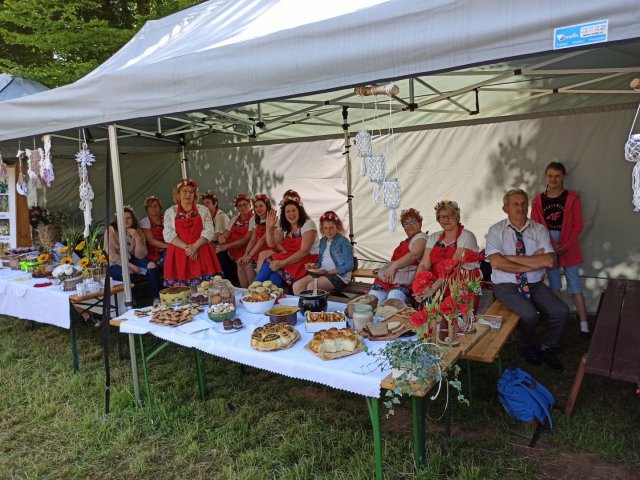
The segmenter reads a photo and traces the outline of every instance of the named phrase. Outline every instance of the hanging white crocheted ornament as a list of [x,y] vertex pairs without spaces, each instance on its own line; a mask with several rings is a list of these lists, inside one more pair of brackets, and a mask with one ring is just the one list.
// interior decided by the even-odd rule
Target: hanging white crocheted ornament
[[82,148],[75,156],[75,158],[79,165],[79,172],[80,182],[79,191],[80,199],[79,208],[84,212],[84,220],[85,226],[83,234],[85,238],[89,236],[92,219],[92,201],[94,198],[94,193],[91,185],[89,182],[87,167],[92,165],[95,160],[95,157],[89,150],[86,143],[83,143]]
[[41,149],[33,149],[35,150],[26,149],[27,162],[28,170],[27,170],[29,181],[29,186],[34,189],[37,190],[41,188],[42,184],[38,175],[39,174],[41,157]]
[[26,196],[28,192],[28,188],[27,183],[24,176],[22,166],[22,161],[25,151],[21,149],[19,149],[16,156],[18,160],[19,172],[18,179],[16,183],[16,189],[17,193],[21,195]]
[[7,179],[8,175],[8,168],[6,164],[3,160],[2,154],[0,152],[0,182],[4,183]]
[[368,168],[368,177],[370,182],[374,183],[372,197],[373,201],[377,203],[379,200],[381,187],[386,175],[386,156],[382,153],[377,155],[372,155],[367,158]]
[[636,163],[632,172],[632,203],[634,206],[634,211],[640,211],[640,134],[632,134],[640,109],[640,103],[639,105],[630,130],[628,139],[625,145],[625,160]]
[[385,180],[383,183],[383,202],[385,207],[389,209],[389,223],[388,227],[390,232],[395,233],[397,229],[398,218],[397,217],[397,209],[400,208],[401,202],[401,188],[398,178]]
[[372,138],[370,132],[363,130],[358,132],[355,138],[355,141],[357,149],[357,153],[360,158],[360,176],[366,176],[367,174],[366,158],[372,154]]
[[44,150],[42,154],[42,159],[40,165],[40,169],[39,174],[43,181],[46,183],[47,187],[51,187],[51,185],[55,179],[55,177],[52,160],[51,159],[51,135],[45,135],[41,138],[44,144]]

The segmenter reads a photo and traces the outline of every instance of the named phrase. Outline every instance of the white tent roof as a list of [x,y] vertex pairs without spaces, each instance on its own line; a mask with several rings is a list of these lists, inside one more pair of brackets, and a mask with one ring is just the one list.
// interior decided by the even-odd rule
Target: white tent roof
[[[640,2],[633,0],[567,2],[528,0],[507,4],[499,0],[478,2],[470,0],[326,0],[312,5],[295,0],[212,0],[157,21],[148,22],[134,38],[102,66],[73,84],[1,104],[0,141],[87,126],[214,108],[228,111],[232,107],[335,90],[343,87],[416,76],[544,53],[552,53],[554,28],[608,19],[608,43],[640,38]],[[484,77],[497,81],[504,77],[485,72]],[[250,125],[249,116],[245,114],[238,121]],[[461,95],[474,91],[468,82]],[[433,84],[424,90],[434,96]],[[424,106],[434,103],[433,98],[425,101]],[[178,125],[186,123],[182,118],[176,121]],[[332,124],[324,118],[319,123]]]

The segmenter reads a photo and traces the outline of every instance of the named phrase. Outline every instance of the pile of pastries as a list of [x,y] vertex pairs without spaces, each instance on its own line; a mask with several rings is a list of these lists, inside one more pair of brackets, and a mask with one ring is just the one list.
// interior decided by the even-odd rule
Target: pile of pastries
[[316,312],[306,311],[306,321],[310,323],[315,323],[326,322],[330,323],[335,322],[345,322],[345,315],[340,312]]
[[246,294],[242,297],[243,302],[262,302],[272,300],[273,296],[269,293],[263,292],[251,292],[253,293]]
[[171,326],[177,326],[191,321],[195,315],[196,315],[204,310],[198,305],[189,304],[174,308],[165,305],[161,304],[152,309],[150,322]]
[[309,347],[314,352],[320,354],[332,353],[331,354],[346,352],[355,352],[359,344],[355,331],[351,328],[340,329],[332,328],[327,330],[323,330],[315,333]]
[[265,293],[269,294],[273,293],[277,293],[279,296],[283,294],[283,289],[278,287],[271,282],[267,280],[262,282],[255,281],[248,286],[247,290],[252,293]]
[[266,351],[270,351],[284,349],[288,348],[294,344],[300,337],[299,332],[293,327],[286,323],[282,322],[280,323],[270,323],[264,326],[256,328],[253,332],[251,338],[251,346],[257,350]]

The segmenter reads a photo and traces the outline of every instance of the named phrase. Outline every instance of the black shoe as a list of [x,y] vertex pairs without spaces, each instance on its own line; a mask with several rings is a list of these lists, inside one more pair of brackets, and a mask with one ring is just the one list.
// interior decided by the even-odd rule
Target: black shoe
[[539,358],[541,360],[545,363],[551,368],[555,370],[563,370],[563,366],[554,353],[551,349],[543,349],[545,350],[540,349],[538,352]]
[[539,356],[538,351],[535,347],[524,347],[522,351],[524,359],[531,365],[541,365],[541,361]]
[[579,338],[582,340],[587,341],[591,340],[591,334],[590,332],[580,331],[579,334]]
[[90,312],[89,315],[86,320],[87,324],[92,326],[97,327],[101,326],[102,316],[99,314],[94,312]]

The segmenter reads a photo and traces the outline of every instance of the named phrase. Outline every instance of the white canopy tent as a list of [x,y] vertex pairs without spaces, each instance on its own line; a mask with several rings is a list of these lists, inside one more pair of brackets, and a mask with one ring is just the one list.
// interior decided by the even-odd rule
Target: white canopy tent
[[[564,2],[526,0],[509,4],[499,1],[443,0],[437,1],[411,0],[328,0],[312,6],[295,0],[213,0],[145,25],[138,34],[106,63],[73,84],[4,103],[0,106],[0,140],[3,144],[45,133],[55,133],[54,143],[73,152],[79,127],[90,127],[97,142],[108,139],[99,132],[109,132],[117,212],[123,208],[118,149],[128,152],[155,151],[144,168],[153,170],[159,150],[174,156],[182,134],[196,157],[225,152],[288,141],[328,141],[342,136],[343,112],[351,112],[348,122],[355,123],[354,109],[374,110],[372,98],[363,103],[353,93],[352,86],[396,80],[402,92],[383,108],[390,109],[398,132],[437,127],[419,137],[407,132],[407,145],[420,146],[426,138],[437,136],[442,143],[427,142],[432,150],[414,149],[428,155],[435,150],[451,159],[464,158],[455,129],[441,129],[455,125],[471,125],[464,141],[473,142],[478,128],[485,128],[485,139],[495,132],[492,122],[511,122],[517,138],[518,122],[538,116],[579,113],[588,116],[592,110],[627,112],[637,97],[626,85],[640,70],[640,4],[636,0]],[[555,28],[608,20],[607,43],[553,51]],[[340,158],[339,143],[317,144],[310,166],[326,152]],[[439,158],[428,158],[435,184],[448,185],[436,176],[453,173],[436,164]],[[350,196],[353,181],[348,178],[333,191]],[[401,171],[409,164],[409,146],[402,154]],[[410,169],[404,185],[415,182],[417,173]],[[506,163],[501,168],[518,169],[518,163]],[[456,147],[458,155],[452,156],[446,147]],[[335,167],[328,183],[335,186]],[[299,149],[301,155],[308,155],[309,148]],[[466,159],[465,166],[473,167],[473,160]],[[358,180],[355,189],[367,188]]]

